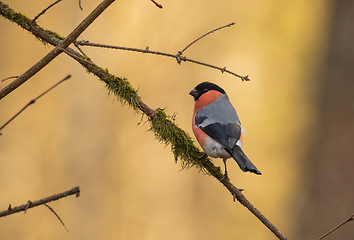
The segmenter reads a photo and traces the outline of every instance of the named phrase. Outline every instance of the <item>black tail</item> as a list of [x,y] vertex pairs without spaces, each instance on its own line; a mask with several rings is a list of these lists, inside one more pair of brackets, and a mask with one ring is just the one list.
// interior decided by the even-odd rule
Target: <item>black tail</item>
[[260,175],[262,174],[248,158],[237,144],[232,151],[232,152],[230,151],[229,153],[235,160],[243,172],[249,171],[250,172]]

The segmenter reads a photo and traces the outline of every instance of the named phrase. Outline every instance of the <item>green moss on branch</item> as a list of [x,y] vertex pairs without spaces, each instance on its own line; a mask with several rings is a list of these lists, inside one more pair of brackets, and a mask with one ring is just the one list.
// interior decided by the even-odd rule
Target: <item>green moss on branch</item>
[[106,83],[106,87],[109,93],[110,94],[114,94],[121,103],[123,105],[129,105],[134,111],[138,113],[141,108],[141,99],[137,92],[131,85],[129,81],[125,78],[120,78],[109,73],[107,69],[103,70],[107,73],[105,78],[100,80],[102,80]]
[[150,129],[158,140],[166,145],[170,145],[175,158],[176,159],[180,159],[182,168],[189,168],[193,166],[197,167],[200,171],[206,172],[203,165],[206,160],[205,158],[201,159],[202,154],[194,144],[189,134],[174,123],[172,118],[166,114],[163,109],[157,109],[152,116],[147,115],[145,111],[143,110],[141,98],[137,92],[125,78],[120,78],[110,74],[105,70],[107,74],[102,80],[106,83],[107,90],[111,95],[113,93],[122,104],[130,106],[136,113],[145,113],[148,117],[151,127]]
[[166,145],[170,144],[171,148],[176,160],[181,159],[182,168],[189,168],[193,166],[197,167],[201,171],[205,172],[203,164],[206,158],[199,158],[203,155],[199,150],[193,143],[193,141],[189,135],[189,134],[179,127],[174,123],[172,118],[167,115],[163,109],[157,109],[155,114],[151,122],[151,130],[155,135],[158,140]]
[[[31,32],[31,30],[35,28],[37,33],[38,32],[45,32],[49,34],[53,37],[59,40],[63,40],[64,38],[59,34],[55,32],[41,28],[38,25],[25,15],[19,12],[17,12],[12,9],[6,4],[0,2],[0,15],[17,24],[28,31]],[[45,38],[43,38],[41,34],[37,34],[37,35],[33,33],[36,37],[38,39],[45,44],[49,43],[47,42]]]

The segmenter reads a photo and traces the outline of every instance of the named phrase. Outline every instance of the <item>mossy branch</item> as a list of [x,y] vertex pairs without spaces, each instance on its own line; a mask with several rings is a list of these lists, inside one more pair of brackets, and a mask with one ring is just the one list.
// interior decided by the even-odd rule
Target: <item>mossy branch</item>
[[[182,168],[188,168],[194,166],[200,170],[213,176],[221,182],[239,202],[243,205],[250,211],[267,227],[280,239],[286,240],[286,237],[263,215],[249,202],[239,189],[234,186],[228,179],[221,180],[223,175],[219,168],[214,165],[208,157],[201,158],[202,152],[194,144],[188,133],[175,124],[172,117],[168,116],[164,110],[159,108],[154,110],[144,103],[139,95],[127,79],[118,77],[110,74],[108,70],[100,67],[93,63],[87,56],[83,56],[79,53],[68,47],[63,49],[68,55],[80,63],[88,72],[93,74],[106,84],[107,91],[115,96],[123,105],[127,105],[137,113],[147,116],[152,131],[158,140],[166,145],[170,145],[175,158],[181,160]],[[6,18],[14,22],[31,33],[43,42],[56,46],[61,43],[62,37],[58,34],[40,27],[27,17],[22,14],[16,12],[0,1],[0,14]]]
[[[54,59],[64,50],[61,49],[66,49],[70,44],[76,40],[78,36],[90,26],[94,20],[98,18],[103,11],[109,7],[115,0],[103,0],[103,2],[96,7],[66,38],[58,43],[55,48],[50,51],[50,52],[34,65],[16,79],[9,84],[4,87],[0,92],[0,99],[7,95],[25,82],[33,76],[42,69]],[[30,26],[27,30],[33,33],[32,30],[34,21],[28,22],[29,18],[9,8],[9,6],[0,2],[0,14],[10,18],[10,20],[14,21],[21,26],[23,25]],[[50,36],[52,32],[48,32]]]

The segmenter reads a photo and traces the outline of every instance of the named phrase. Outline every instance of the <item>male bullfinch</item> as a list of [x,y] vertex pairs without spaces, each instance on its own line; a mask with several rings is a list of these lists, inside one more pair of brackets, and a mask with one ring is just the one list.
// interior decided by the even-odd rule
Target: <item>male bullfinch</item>
[[237,114],[226,93],[223,89],[215,84],[208,82],[202,82],[188,93],[193,96],[195,101],[192,123],[192,128],[196,138],[206,154],[211,157],[218,158],[222,158],[225,166],[225,171],[223,179],[228,178],[226,163],[227,159],[232,157],[237,163],[243,172],[249,171],[259,175],[262,174],[247,157],[241,149],[242,143],[241,132],[242,130],[240,121]]

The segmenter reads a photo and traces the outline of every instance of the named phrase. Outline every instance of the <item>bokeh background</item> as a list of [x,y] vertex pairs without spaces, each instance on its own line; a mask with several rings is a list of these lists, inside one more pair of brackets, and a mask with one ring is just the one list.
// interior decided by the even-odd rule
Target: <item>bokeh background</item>
[[[246,131],[244,135],[244,151],[264,175],[260,176],[242,172],[231,160],[228,164],[230,178],[237,187],[244,188],[246,197],[290,239],[316,239],[354,213],[353,175],[354,143],[354,47],[354,4],[351,0],[277,1],[200,1],[158,1],[165,8],[159,9],[149,0],[115,1],[79,38],[94,42],[155,50],[176,53],[202,34],[231,22],[235,25],[212,34],[196,43],[184,53],[187,57],[224,67],[241,75],[249,75],[251,82],[243,82],[231,75],[212,69],[189,63],[178,65],[174,59],[140,53],[84,47],[84,51],[100,66],[108,68],[111,73],[128,79],[151,108],[165,108],[170,115],[177,113],[176,122],[192,136],[191,121],[194,100],[187,93],[201,81],[212,81],[225,89],[237,110]],[[0,101],[0,126],[31,100],[68,74],[73,77],[39,100],[3,129],[0,139],[0,210],[6,210],[9,204],[16,206],[79,186],[82,192],[80,198],[70,197],[49,204],[62,218],[70,232],[66,232],[56,217],[44,206],[0,219],[0,239],[137,239],[141,240],[178,239],[275,239],[274,235],[239,203],[234,203],[228,191],[212,177],[199,173],[196,169],[182,170],[179,163],[175,163],[169,148],[155,140],[145,119],[140,116],[108,95],[102,83],[64,53],[19,88]],[[23,73],[52,49],[7,19],[0,18],[0,79]],[[83,11],[79,10],[78,1],[63,1],[50,10],[37,21],[41,26],[67,36],[101,1],[82,1]],[[54,1],[48,0],[27,1],[6,0],[10,6],[32,18]],[[327,239],[353,239],[354,226],[350,222]],[[215,159],[215,164],[222,166],[222,160]]]

